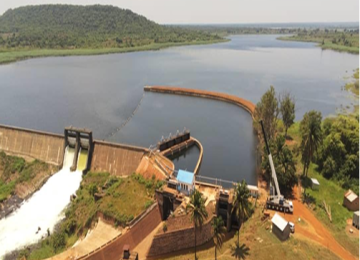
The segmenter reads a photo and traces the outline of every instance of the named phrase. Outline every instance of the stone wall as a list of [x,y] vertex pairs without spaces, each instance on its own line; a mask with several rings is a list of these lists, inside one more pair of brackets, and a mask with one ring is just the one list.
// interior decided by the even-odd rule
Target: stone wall
[[[153,257],[175,252],[180,250],[194,247],[195,239],[194,227],[192,225],[187,227],[177,230],[165,232],[155,235],[148,253],[148,257]],[[209,217],[203,225],[201,231],[197,228],[196,235],[196,244],[201,245],[207,242],[212,239],[212,231],[211,222],[213,218],[210,214]],[[171,217],[170,217],[168,221],[171,221]],[[187,214],[185,217],[188,218]]]
[[63,162],[64,152],[64,137],[60,135],[38,131],[18,128],[7,126],[0,125],[0,150],[4,151],[4,152],[18,156],[27,157],[40,160],[57,166],[61,166]]

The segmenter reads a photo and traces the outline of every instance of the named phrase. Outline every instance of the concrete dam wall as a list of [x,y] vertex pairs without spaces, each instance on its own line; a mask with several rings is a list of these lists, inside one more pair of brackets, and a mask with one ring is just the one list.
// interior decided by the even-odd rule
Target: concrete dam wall
[[[56,166],[62,166],[64,157],[65,145],[65,139],[64,135],[61,135],[38,131],[7,126],[0,125],[0,150],[13,155],[29,158],[37,159]],[[143,156],[148,150],[144,148],[120,144],[104,142],[95,140],[93,143],[93,148],[90,171],[101,171],[108,172],[113,175],[120,176],[130,175],[135,172]]]
[[123,176],[130,175],[135,172],[137,168],[140,163],[143,156],[148,150],[145,148],[138,147],[120,144],[111,143],[100,141],[94,141],[94,149],[92,157],[91,167],[90,171],[97,171],[108,172],[114,175],[119,176]]
[[38,131],[7,126],[0,125],[0,150],[10,154],[37,159],[53,165],[60,166],[63,164],[64,150],[64,137],[60,135]]

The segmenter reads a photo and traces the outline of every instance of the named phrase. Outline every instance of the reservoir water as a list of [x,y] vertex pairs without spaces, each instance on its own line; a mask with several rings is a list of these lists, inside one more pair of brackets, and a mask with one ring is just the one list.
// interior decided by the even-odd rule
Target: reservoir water
[[[276,35],[230,36],[231,41],[212,45],[178,47],[155,51],[82,57],[56,57],[33,59],[0,66],[0,124],[4,124],[58,133],[63,133],[64,127],[70,125],[92,129],[95,138],[148,147],[171,133],[188,128],[193,136],[201,142],[204,148],[204,156],[200,174],[234,181],[245,179],[251,184],[256,184],[256,139],[253,133],[251,116],[239,107],[218,101],[189,97],[150,93],[144,95],[143,86],[148,85],[166,85],[218,91],[236,95],[257,103],[264,92],[273,84],[278,93],[284,90],[289,90],[296,99],[296,120],[300,120],[305,112],[312,109],[319,110],[325,116],[336,113],[337,109],[359,103],[350,98],[351,94],[342,90],[346,77],[350,77],[359,64],[359,55],[322,50],[312,43],[286,42],[276,40]],[[69,172],[69,163],[72,156],[69,150],[66,155],[64,168],[56,174],[16,212],[7,218],[0,221],[0,256],[7,252],[38,240],[62,218],[62,211],[68,203],[70,195],[76,191],[81,180],[81,171]],[[176,168],[193,170],[198,157],[198,150],[194,147],[174,160]],[[86,154],[80,152],[78,168],[85,168]],[[40,225],[41,232],[34,234]]]
[[[67,148],[64,157],[64,165],[62,169],[51,177],[49,179],[40,190],[34,193],[31,198],[23,203],[20,208],[5,218],[0,220],[0,260],[6,254],[16,249],[20,249],[29,244],[35,243],[43,237],[46,237],[48,227],[51,233],[55,225],[65,216],[63,210],[68,204],[70,200],[70,195],[74,194],[79,187],[82,177],[82,172],[78,169],[74,172],[70,172],[70,168],[72,164],[74,156],[74,149]],[[77,165],[82,167],[80,160]],[[81,153],[80,158],[85,156]],[[40,226],[41,230],[37,231]]]

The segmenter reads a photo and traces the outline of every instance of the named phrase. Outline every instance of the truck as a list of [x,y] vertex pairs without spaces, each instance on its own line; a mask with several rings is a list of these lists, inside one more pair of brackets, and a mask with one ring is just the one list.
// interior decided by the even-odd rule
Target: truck
[[[266,206],[266,208],[269,209],[275,210],[288,213],[293,213],[293,205],[292,201],[284,199],[284,196],[281,194],[274,165],[271,153],[268,144],[263,122],[261,119],[260,122],[262,129],[263,134],[270,166],[271,170],[270,192],[268,199],[267,197]],[[274,188],[273,186],[275,186],[275,190]]]

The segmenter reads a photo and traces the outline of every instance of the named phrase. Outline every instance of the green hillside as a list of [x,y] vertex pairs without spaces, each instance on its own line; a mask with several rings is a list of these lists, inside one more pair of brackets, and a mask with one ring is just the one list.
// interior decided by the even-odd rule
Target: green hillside
[[50,49],[56,50],[113,49],[120,53],[122,48],[129,52],[129,48],[135,50],[140,47],[151,46],[150,49],[157,49],[162,46],[203,43],[210,42],[222,41],[223,39],[217,36],[204,32],[171,26],[163,26],[149,20],[143,16],[136,14],[129,10],[121,9],[117,7],[97,5],[89,6],[59,5],[39,5],[37,6],[28,6],[7,10],[0,18],[0,56],[4,56],[1,62],[6,62],[5,53],[6,57],[11,56],[18,56],[8,52],[19,51]]

